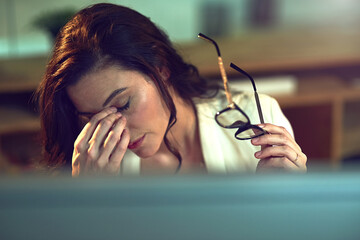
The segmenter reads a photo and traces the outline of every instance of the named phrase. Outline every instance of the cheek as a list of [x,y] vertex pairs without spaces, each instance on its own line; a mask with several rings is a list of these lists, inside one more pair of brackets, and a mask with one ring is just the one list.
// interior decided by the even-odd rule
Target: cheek
[[154,96],[148,96],[141,99],[136,103],[136,107],[134,107],[132,112],[127,116],[128,124],[128,128],[140,129],[144,130],[153,131],[156,129],[164,128],[166,129],[169,119],[169,112],[166,107],[166,105],[162,103],[162,101]]
[[127,124],[129,128],[139,129],[144,127],[148,125],[148,121],[151,121],[151,116],[149,116],[149,107],[147,107],[143,105],[137,105],[136,109],[134,109],[127,117]]

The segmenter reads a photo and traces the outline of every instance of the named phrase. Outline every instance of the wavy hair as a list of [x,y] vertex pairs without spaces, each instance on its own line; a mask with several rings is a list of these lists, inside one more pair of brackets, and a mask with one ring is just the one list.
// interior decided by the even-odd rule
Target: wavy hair
[[[44,150],[44,159],[48,167],[71,167],[73,144],[81,130],[75,107],[66,93],[66,88],[75,83],[83,76],[96,68],[117,65],[129,70],[135,70],[147,75],[153,80],[170,112],[170,116],[164,140],[167,147],[179,160],[179,167],[181,163],[181,157],[178,151],[171,145],[166,136],[169,130],[176,122],[176,109],[168,88],[170,84],[177,94],[186,101],[192,103],[192,97],[207,97],[210,89],[217,89],[199,75],[197,68],[190,64],[186,63],[176,51],[166,34],[155,25],[150,19],[127,7],[112,4],[103,3],[93,5],[79,11],[62,29],[56,38],[54,48],[43,78],[36,93],[42,126],[42,135]],[[165,80],[161,77],[158,70],[165,68],[169,73],[169,78]]]

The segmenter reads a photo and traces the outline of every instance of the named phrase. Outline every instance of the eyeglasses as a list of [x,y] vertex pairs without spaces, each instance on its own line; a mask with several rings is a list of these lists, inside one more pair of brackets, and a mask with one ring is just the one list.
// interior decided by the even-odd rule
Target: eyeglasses
[[[215,120],[220,127],[231,129],[238,128],[235,134],[235,138],[242,140],[246,140],[258,137],[263,135],[267,133],[266,131],[256,125],[252,125],[249,118],[245,112],[240,109],[237,104],[233,102],[231,93],[228,86],[228,81],[219,48],[216,42],[212,39],[199,32],[198,37],[211,43],[215,46],[218,56],[218,62],[224,86],[224,88],[228,104],[226,108],[220,111],[215,114]],[[254,80],[250,75],[236,65],[231,62],[230,67],[241,73],[251,80],[254,91],[255,99],[259,116],[260,122],[264,123],[261,107],[259,99]]]

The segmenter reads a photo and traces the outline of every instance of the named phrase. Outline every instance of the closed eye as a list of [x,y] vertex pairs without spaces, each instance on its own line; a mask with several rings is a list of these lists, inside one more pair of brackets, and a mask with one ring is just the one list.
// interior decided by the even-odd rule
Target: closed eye
[[124,106],[120,107],[117,107],[117,111],[120,112],[122,112],[128,110],[130,106],[130,97],[127,102]]

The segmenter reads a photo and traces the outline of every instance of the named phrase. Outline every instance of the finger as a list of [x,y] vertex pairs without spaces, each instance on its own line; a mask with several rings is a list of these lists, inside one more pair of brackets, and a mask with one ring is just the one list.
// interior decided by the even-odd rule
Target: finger
[[89,141],[89,145],[90,145],[87,152],[88,158],[87,156],[86,169],[88,170],[92,169],[96,171],[97,171],[101,170],[104,164],[108,161],[107,158],[101,158],[101,152],[103,151],[103,147],[102,145],[106,136],[109,132],[114,123],[121,115],[120,113],[111,113],[104,118],[100,120],[90,140]]
[[115,123],[113,128],[111,129],[106,138],[104,142],[103,148],[97,164],[99,168],[103,168],[105,165],[109,163],[109,160],[111,155],[120,139],[126,125],[126,118],[124,117],[120,117]]
[[302,169],[299,169],[295,164],[284,157],[273,157],[269,158],[261,159],[258,163],[256,171],[259,172],[265,172],[277,170],[288,171],[302,171]]
[[80,175],[80,168],[81,170],[80,166],[84,164],[84,161],[81,161],[82,159],[79,153],[75,151],[73,151],[72,162],[72,176],[75,177]]
[[297,149],[301,152],[302,152],[302,150],[300,146],[297,143],[294,138],[286,128],[281,126],[277,126],[272,124],[265,124],[265,128],[267,128],[269,133],[275,134],[277,133],[286,135],[289,140],[291,140],[291,141]]
[[124,156],[130,141],[130,134],[128,130],[127,129],[123,129],[125,130],[123,131],[120,139],[116,145],[116,146],[114,150],[111,155],[108,166],[110,172],[112,171],[119,172],[121,162]]
[[[300,152],[301,152],[301,148],[300,147],[292,137],[290,134],[286,134],[285,132],[279,132],[281,133],[276,132],[276,133],[265,134],[265,135],[255,138],[251,140],[251,143],[256,146],[259,145],[288,145],[293,148]],[[286,130],[278,130],[281,131],[285,131],[288,133]]]
[[93,134],[97,125],[100,120],[112,113],[116,112],[116,108],[109,108],[100,112],[92,117],[90,121],[86,124],[78,136],[75,142],[74,143],[74,148],[79,150],[79,152],[85,152],[87,149],[89,140]]
[[284,158],[291,162],[300,169],[306,171],[307,167],[306,166],[307,158],[305,154],[301,152],[292,151],[288,149],[283,149],[283,147],[281,146],[278,146],[274,147],[270,147],[268,148],[255,153],[255,157],[258,158],[262,159],[277,158]]
[[118,113],[113,113],[100,120],[89,142],[91,146],[90,145],[89,151],[98,151],[100,147],[104,142],[106,137],[110,130],[113,126],[115,122],[115,121],[121,117],[121,113],[117,112]]
[[300,158],[301,154],[290,147],[286,145],[280,145],[282,146],[277,146],[269,147],[265,148],[260,151],[259,151],[254,154],[256,158],[261,159],[269,158],[274,157],[284,157],[288,159],[294,163],[295,165],[299,167],[303,165],[303,164]]
[[307,169],[307,165],[306,167],[307,161],[307,156],[302,152],[298,153],[297,154],[297,155],[295,159],[291,159],[292,162],[295,162],[293,163],[306,171]]
[[293,138],[291,134],[289,133],[285,127],[279,126],[273,124],[267,123],[263,123],[265,124],[259,124],[258,126],[262,128],[269,133],[274,134],[283,134],[287,136],[289,138]]

